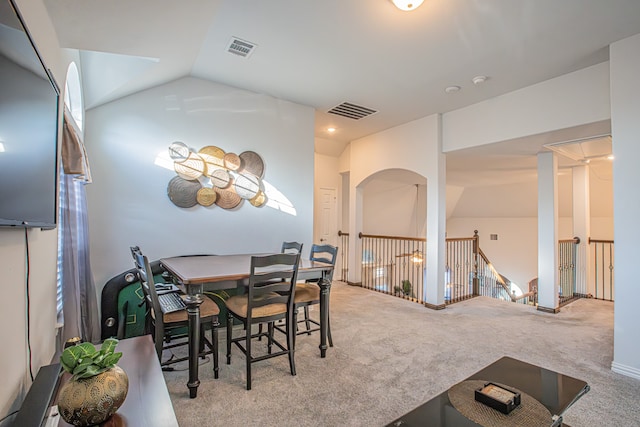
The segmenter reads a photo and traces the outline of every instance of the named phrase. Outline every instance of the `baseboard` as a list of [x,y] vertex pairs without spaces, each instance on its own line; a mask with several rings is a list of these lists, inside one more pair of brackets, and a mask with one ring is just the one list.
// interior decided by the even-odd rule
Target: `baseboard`
[[362,282],[356,282],[346,281],[347,284],[351,286],[357,286],[362,287]]
[[640,380],[640,369],[620,364],[614,361],[611,365],[611,369],[615,372],[620,374]]
[[446,304],[441,304],[435,305],[430,303],[424,302],[424,306],[430,309],[437,310],[441,310],[446,308]]
[[537,309],[539,311],[543,311],[541,312],[556,314],[561,311],[559,307],[555,308],[551,308],[540,306],[538,306]]

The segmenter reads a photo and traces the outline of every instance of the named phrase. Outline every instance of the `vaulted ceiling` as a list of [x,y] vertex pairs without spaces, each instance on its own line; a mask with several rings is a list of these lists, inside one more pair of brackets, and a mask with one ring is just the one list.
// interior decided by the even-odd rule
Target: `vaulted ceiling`
[[[185,76],[194,76],[306,105],[316,108],[316,152],[337,156],[349,141],[432,114],[450,111],[608,60],[608,44],[640,32],[640,0],[427,0],[413,12],[401,12],[388,0],[180,0],[44,0],[62,46],[80,51],[86,108],[91,108],[132,93]],[[376,111],[372,114],[356,120],[327,112],[346,101]],[[228,52],[233,39],[254,46],[247,57]],[[452,94],[444,91],[449,86],[460,86],[460,90]],[[471,81],[478,76],[487,76],[479,85]],[[337,128],[333,134],[326,132],[329,126]]]

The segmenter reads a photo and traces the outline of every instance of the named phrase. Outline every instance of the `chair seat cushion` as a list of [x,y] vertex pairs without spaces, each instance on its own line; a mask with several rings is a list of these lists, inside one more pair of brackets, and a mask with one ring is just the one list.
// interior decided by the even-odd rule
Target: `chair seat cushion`
[[[219,307],[214,301],[204,295],[202,298],[203,302],[200,306],[200,316],[202,320],[208,317],[215,316],[219,315],[220,311]],[[188,319],[187,309],[182,310],[164,314],[164,322],[169,323],[186,322]]]
[[[246,295],[241,295],[233,296],[226,300],[225,303],[228,310],[237,315],[243,318],[247,317],[248,296]],[[252,318],[266,317],[287,313],[287,305],[284,303],[274,303],[253,308]],[[280,295],[274,293],[272,297],[280,297]],[[269,294],[263,296],[263,298],[269,298]]]
[[319,301],[320,297],[320,289],[318,285],[311,283],[297,283],[295,290],[295,297],[294,299],[295,303],[302,302],[306,302]]

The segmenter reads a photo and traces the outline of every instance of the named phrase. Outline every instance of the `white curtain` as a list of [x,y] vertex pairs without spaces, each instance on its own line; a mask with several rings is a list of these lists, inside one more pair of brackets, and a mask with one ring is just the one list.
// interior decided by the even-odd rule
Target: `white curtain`
[[60,176],[60,236],[61,277],[63,305],[63,328],[60,337],[63,343],[70,338],[79,337],[84,341],[95,342],[100,341],[100,328],[97,299],[90,263],[87,209],[85,186],[91,181],[87,157],[81,137],[70,114],[65,108],[63,124],[62,159],[63,165]]

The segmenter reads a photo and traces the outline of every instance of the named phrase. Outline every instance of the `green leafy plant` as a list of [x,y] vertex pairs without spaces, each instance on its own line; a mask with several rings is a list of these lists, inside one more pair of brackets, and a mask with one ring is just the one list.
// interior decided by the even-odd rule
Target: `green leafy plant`
[[61,364],[64,370],[72,374],[74,379],[88,378],[99,374],[115,366],[122,356],[121,352],[116,353],[115,350],[118,340],[113,338],[108,338],[103,343],[100,350],[97,350],[93,344],[87,342],[68,347],[64,350],[60,358]]
[[413,297],[412,286],[411,282],[410,281],[405,279],[406,280],[402,280],[402,286],[395,286],[394,288],[394,292],[399,295],[408,296],[409,296]]

